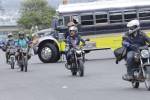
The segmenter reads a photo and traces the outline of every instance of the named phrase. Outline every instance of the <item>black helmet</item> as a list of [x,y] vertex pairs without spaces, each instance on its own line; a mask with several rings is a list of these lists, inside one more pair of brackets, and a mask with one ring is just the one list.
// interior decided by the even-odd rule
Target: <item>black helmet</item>
[[23,32],[19,32],[19,38],[24,38],[25,37],[25,33]]

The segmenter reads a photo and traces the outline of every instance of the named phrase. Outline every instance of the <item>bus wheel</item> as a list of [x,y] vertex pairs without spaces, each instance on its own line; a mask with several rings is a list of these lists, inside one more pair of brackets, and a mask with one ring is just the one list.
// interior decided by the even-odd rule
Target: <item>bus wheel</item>
[[44,63],[54,63],[58,61],[60,57],[58,56],[60,56],[59,53],[59,52],[55,45],[51,43],[46,43],[46,44],[39,48],[38,57],[39,55],[40,60]]

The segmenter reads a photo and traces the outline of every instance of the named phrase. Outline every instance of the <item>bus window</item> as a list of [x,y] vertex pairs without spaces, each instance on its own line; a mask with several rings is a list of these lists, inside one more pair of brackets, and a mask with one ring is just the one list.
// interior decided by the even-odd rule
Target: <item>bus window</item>
[[136,11],[126,11],[125,13],[124,11],[124,16],[125,22],[128,22],[134,19],[137,19],[137,15]]
[[139,14],[139,19],[142,20],[150,20],[150,11],[140,11]]
[[58,22],[59,24],[59,26],[63,26],[63,18],[60,18]]
[[122,13],[120,12],[112,12],[114,13],[110,13],[110,23],[122,23],[123,19],[122,21],[123,17],[122,19]]
[[107,14],[96,14],[95,16],[97,25],[99,23],[107,23],[108,22],[107,19]]
[[67,26],[67,25],[70,21],[70,16],[64,16],[64,25]]
[[93,25],[94,23],[93,19],[93,15],[81,15],[81,24],[84,25]]

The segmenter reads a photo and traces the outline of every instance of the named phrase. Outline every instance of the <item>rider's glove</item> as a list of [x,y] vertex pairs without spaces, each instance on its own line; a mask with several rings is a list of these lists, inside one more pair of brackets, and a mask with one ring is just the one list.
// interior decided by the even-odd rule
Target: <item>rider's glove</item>
[[126,47],[130,47],[130,43],[128,42],[123,42],[123,45]]

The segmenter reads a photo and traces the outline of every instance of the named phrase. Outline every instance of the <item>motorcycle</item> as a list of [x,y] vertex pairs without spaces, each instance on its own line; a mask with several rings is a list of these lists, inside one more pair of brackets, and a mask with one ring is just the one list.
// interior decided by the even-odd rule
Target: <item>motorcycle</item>
[[136,63],[137,61],[137,68],[134,68],[133,71],[134,72],[133,79],[129,80],[123,78],[123,80],[124,80],[128,81],[132,83],[132,87],[135,88],[139,88],[140,83],[144,82],[147,89],[148,90],[150,91],[150,48],[149,50],[148,46],[142,46],[144,47],[139,47],[138,51],[135,55],[135,58],[134,56]]
[[[70,61],[70,65],[66,65],[66,68],[70,70],[71,70],[72,75],[75,76],[77,75],[77,71],[78,72],[80,77],[83,77],[84,75],[84,66],[85,58],[85,54],[84,50],[80,47],[73,47],[71,48],[70,48],[69,52],[71,53],[70,56],[71,54]],[[68,67],[69,66],[71,67]]]
[[19,48],[18,51],[18,58],[17,56],[18,60],[18,64],[20,68],[21,71],[23,71],[27,72],[28,62],[28,55],[29,49],[27,48]]
[[14,47],[8,47],[7,52],[9,53],[8,57],[9,55],[8,60],[8,64],[10,64],[12,70],[13,68],[14,70],[15,62],[15,58],[16,48]]

